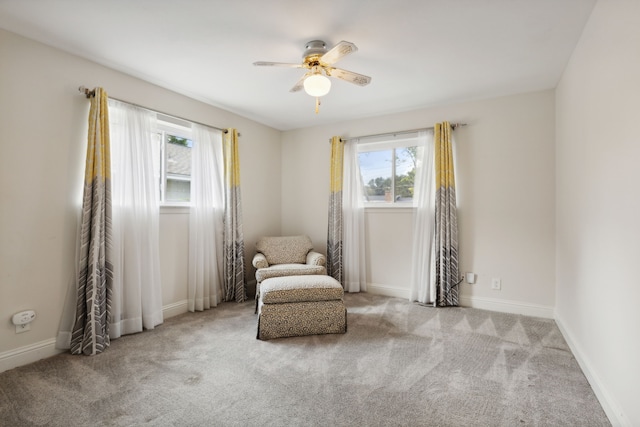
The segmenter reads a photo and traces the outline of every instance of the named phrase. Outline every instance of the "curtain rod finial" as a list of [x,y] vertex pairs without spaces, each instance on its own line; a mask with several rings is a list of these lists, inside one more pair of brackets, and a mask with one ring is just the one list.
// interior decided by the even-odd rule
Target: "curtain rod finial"
[[91,98],[90,97],[95,95],[95,91],[94,90],[90,90],[84,86],[79,86],[78,88],[79,92],[83,93],[87,98]]

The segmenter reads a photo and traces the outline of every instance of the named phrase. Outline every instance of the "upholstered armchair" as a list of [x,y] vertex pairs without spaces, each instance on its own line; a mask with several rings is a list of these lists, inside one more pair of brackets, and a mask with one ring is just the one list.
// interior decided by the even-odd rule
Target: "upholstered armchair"
[[256,269],[256,298],[259,298],[259,285],[263,280],[274,277],[304,275],[326,275],[326,259],[324,255],[314,251],[311,239],[305,235],[296,236],[266,237],[260,238],[256,244],[257,252],[253,259],[252,264]]

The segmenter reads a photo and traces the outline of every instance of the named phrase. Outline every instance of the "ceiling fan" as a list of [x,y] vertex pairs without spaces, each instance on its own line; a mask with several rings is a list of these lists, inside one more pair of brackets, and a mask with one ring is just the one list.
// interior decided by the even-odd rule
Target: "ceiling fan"
[[308,70],[289,91],[292,92],[297,92],[304,88],[305,92],[310,95],[316,97],[316,114],[318,113],[320,104],[319,97],[326,95],[329,91],[331,86],[331,81],[326,77],[335,77],[340,79],[360,86],[364,86],[370,83],[371,77],[342,69],[332,66],[337,62],[346,56],[358,50],[354,43],[343,40],[327,51],[325,42],[320,40],[314,40],[306,43],[302,63],[291,63],[269,62],[262,61],[254,62],[254,66],[273,66],[293,68],[304,68]]

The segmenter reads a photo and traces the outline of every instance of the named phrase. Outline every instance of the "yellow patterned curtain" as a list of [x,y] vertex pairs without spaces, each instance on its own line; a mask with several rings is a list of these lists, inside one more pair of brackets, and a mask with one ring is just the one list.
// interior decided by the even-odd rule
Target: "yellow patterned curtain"
[[330,188],[328,222],[327,253],[327,273],[342,284],[344,283],[343,257],[343,226],[342,203],[343,170],[344,150],[344,142],[339,136],[333,136],[331,140]]
[[245,288],[244,241],[243,235],[241,201],[240,186],[240,170],[238,150],[238,133],[236,129],[231,128],[226,130],[223,143],[224,181],[225,204],[224,211],[224,227],[223,238],[224,264],[223,268],[225,301],[235,300],[240,303],[246,299]]
[[435,231],[435,272],[436,306],[458,306],[458,233],[453,150],[451,138],[451,126],[448,121],[434,125],[435,164],[436,186]]
[[72,331],[70,347],[71,354],[81,354],[92,355],[103,352],[110,344],[109,335],[110,312],[113,284],[111,201],[110,150],[107,93],[101,88],[96,88],[91,101],[85,175],[81,221],[79,264],[77,282],[77,297],[75,321]]

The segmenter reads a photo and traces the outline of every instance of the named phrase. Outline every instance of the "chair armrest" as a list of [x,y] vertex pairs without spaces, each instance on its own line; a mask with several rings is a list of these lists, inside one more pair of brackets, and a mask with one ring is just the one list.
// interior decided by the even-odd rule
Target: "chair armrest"
[[269,267],[269,265],[265,256],[261,253],[256,253],[254,257],[253,256],[252,264],[256,269]]
[[306,264],[311,265],[325,266],[326,262],[326,259],[324,255],[318,252],[316,252],[312,250],[307,254],[306,259]]

